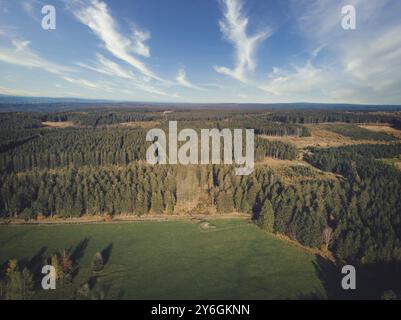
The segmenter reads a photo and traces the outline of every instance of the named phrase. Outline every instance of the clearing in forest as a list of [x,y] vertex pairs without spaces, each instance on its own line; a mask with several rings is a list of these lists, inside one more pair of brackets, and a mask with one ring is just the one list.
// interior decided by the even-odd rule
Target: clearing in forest
[[207,221],[215,227],[215,232],[206,232],[200,228],[199,224],[189,221],[153,222],[87,225],[31,226],[0,226],[0,265],[13,258],[23,261],[30,261],[39,255],[47,256],[60,249],[79,248],[79,269],[71,284],[54,291],[39,291],[38,299],[65,298],[71,296],[87,281],[93,276],[91,269],[93,258],[97,252],[108,249],[108,260],[92,291],[102,292],[105,298],[126,299],[291,299],[315,296],[326,297],[325,290],[316,270],[318,261],[315,255],[270,235],[248,221],[241,219]]
[[[363,129],[357,126],[342,124],[310,124],[305,126],[311,131],[311,136],[309,137],[276,136],[267,136],[263,135],[260,137],[270,140],[276,140],[296,145],[300,149],[304,149],[308,147],[320,147],[325,148],[345,146],[359,144],[367,144],[388,143],[388,140],[394,140],[389,135],[387,141],[383,140],[382,141],[378,135],[374,140],[367,136],[364,138],[360,138],[362,132],[355,128]],[[358,140],[348,135],[351,130],[354,131],[358,130]],[[383,134],[383,139],[387,136]],[[343,128],[348,129],[346,132]],[[367,129],[366,132],[370,132]]]
[[58,128],[60,129],[74,127],[74,123],[71,121],[62,121],[58,122],[46,121],[47,122],[42,122],[42,126],[46,128]]
[[388,124],[362,124],[364,125],[360,125],[360,127],[371,131],[384,133],[392,136],[396,138],[401,139],[401,130],[398,130],[390,126],[392,125]]

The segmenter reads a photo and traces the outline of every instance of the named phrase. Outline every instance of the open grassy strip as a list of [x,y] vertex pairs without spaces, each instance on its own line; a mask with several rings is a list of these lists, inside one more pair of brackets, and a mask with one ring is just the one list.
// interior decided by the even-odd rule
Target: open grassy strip
[[70,287],[52,292],[39,291],[38,298],[69,298],[91,275],[91,263],[95,253],[106,248],[111,248],[109,259],[97,285],[108,290],[105,294],[107,298],[141,299],[283,299],[303,297],[314,295],[325,296],[324,290],[314,268],[315,256],[269,235],[247,221],[234,219],[208,221],[215,228],[208,230],[202,229],[197,221],[158,222],[148,222],[129,224],[54,226],[36,226],[0,227],[0,261],[1,265],[11,258],[31,259],[43,248],[47,256],[59,249],[75,247],[84,239],[88,239],[87,247],[82,250],[82,257],[79,262],[80,268]]
[[394,141],[398,139],[385,133],[381,132],[377,132],[366,129],[356,125],[344,124],[329,124],[327,125],[322,125],[323,128],[333,132],[350,138],[354,140],[364,140],[387,141]]
[[362,124],[364,125],[360,125],[360,127],[371,131],[383,133],[394,137],[400,139],[401,139],[401,130],[395,128],[390,124],[379,124],[381,125],[375,124]]

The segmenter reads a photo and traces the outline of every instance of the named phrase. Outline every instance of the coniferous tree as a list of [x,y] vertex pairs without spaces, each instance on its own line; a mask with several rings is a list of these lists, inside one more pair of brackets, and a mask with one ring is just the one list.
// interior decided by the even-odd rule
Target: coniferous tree
[[260,227],[268,232],[273,232],[274,230],[275,217],[274,214],[273,207],[270,201],[269,200],[265,200],[260,213],[258,223]]

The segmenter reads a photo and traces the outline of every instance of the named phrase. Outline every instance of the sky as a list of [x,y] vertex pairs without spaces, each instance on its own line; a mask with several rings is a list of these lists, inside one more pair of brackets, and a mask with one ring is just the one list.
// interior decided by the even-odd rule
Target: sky
[[[401,104],[401,1],[395,0],[146,0],[0,0],[0,94],[25,96],[66,97],[128,101],[215,103],[277,103],[300,102],[383,104]],[[56,30],[42,29],[42,7],[50,4],[56,9]],[[354,6],[356,14],[356,30],[345,30],[342,26],[343,15],[342,8],[346,5]]]

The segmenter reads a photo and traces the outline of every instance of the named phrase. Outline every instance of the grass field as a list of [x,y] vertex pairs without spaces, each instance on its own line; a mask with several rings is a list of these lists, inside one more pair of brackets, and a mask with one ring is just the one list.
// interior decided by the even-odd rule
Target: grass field
[[401,131],[394,128],[389,124],[379,124],[381,125],[375,124],[377,125],[372,124],[369,124],[365,125],[360,125],[360,127],[365,129],[386,134],[392,136],[396,138],[401,139]]
[[321,126],[325,129],[349,138],[353,140],[361,140],[382,141],[393,141],[398,140],[390,135],[384,132],[369,130],[360,126],[348,124],[327,124]]
[[360,144],[388,143],[401,138],[401,131],[392,128],[388,126],[368,125],[354,125],[342,123],[331,123],[329,124],[311,124],[305,125],[311,133],[310,137],[271,136],[260,135],[263,138],[269,140],[275,140],[295,144],[300,149],[304,149],[308,147],[319,147],[326,148]]
[[0,226],[0,264],[4,263],[11,258],[31,260],[34,256],[48,255],[61,248],[73,248],[83,243],[78,251],[80,268],[72,284],[54,292],[41,291],[36,298],[71,298],[72,294],[91,277],[91,262],[94,254],[107,248],[109,258],[103,272],[98,276],[94,291],[102,292],[102,297],[108,298],[139,299],[283,299],[298,298],[313,295],[326,296],[314,266],[315,256],[276,238],[264,232],[246,220],[234,219],[209,221],[215,228],[204,230],[194,221],[153,222],[110,224],[43,226]]

